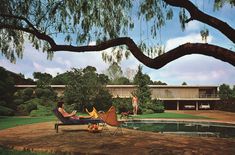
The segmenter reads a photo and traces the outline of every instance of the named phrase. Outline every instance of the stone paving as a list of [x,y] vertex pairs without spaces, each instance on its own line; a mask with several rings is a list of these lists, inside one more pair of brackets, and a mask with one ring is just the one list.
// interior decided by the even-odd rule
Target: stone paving
[[[123,135],[110,136],[107,132],[99,133],[91,133],[87,131],[87,126],[64,126],[59,128],[59,133],[56,133],[54,129],[54,122],[49,122],[45,123],[41,123],[16,127],[3,130],[0,130],[0,146],[12,148],[20,150],[27,150],[49,152],[57,154],[117,154],[156,155],[154,154],[167,155],[175,154],[182,155],[196,155],[200,154],[217,155],[235,155],[235,139],[233,138],[200,137],[180,136],[181,135],[166,134],[138,131],[126,129],[123,130]],[[227,113],[222,113],[216,116],[225,115]],[[111,132],[114,128],[110,128]]]

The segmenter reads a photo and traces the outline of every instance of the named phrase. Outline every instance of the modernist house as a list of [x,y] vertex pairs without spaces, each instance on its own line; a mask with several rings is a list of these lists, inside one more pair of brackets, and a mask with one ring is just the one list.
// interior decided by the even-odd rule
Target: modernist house
[[[214,103],[220,99],[218,95],[218,86],[189,86],[185,85],[179,86],[157,85],[149,85],[152,95],[152,99],[158,99],[163,101],[165,106],[165,109],[170,110],[182,110],[189,109],[194,110],[209,109],[213,109],[214,105]],[[128,98],[132,97],[132,92],[136,89],[136,85],[106,85],[107,88],[114,98],[118,97],[123,98]],[[58,94],[58,96],[63,96],[64,88],[65,90],[65,85],[51,85],[51,86]],[[37,86],[35,85],[16,85],[14,86],[18,89],[29,88],[34,88]]]

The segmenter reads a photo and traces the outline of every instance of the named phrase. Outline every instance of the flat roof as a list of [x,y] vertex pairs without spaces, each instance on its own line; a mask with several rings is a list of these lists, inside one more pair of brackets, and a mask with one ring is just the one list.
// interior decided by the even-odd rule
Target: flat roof
[[[191,85],[149,85],[150,88],[218,88],[218,86],[214,86],[204,85],[205,86],[197,85],[199,86],[194,85],[190,86]],[[107,88],[121,88],[119,87],[126,88],[133,88],[137,86],[138,85],[106,85]],[[22,88],[31,88],[29,87],[33,88],[37,86],[35,85],[15,85],[15,87]],[[52,88],[63,88],[67,85],[51,85]]]

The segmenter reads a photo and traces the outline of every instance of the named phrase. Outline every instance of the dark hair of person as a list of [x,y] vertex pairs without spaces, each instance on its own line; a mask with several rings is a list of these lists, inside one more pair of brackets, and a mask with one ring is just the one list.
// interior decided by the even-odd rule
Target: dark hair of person
[[62,105],[65,103],[63,101],[59,101],[57,104],[58,109],[59,108],[62,108]]

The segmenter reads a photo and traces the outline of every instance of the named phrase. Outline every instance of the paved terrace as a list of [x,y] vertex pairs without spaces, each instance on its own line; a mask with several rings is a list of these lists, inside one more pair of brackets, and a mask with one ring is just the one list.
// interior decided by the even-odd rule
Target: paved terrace
[[[87,126],[66,126],[60,128],[59,133],[55,133],[54,126],[54,122],[49,122],[43,123],[21,126],[7,129],[0,131],[0,145],[20,150],[26,150],[52,152],[58,154],[62,154],[65,152],[69,152],[73,154],[138,154],[142,155],[155,154],[177,154],[181,155],[202,154],[235,155],[235,139],[230,139],[211,137],[195,137],[175,135],[138,131],[124,129],[124,135],[110,136],[105,133],[101,134],[97,134],[87,132]],[[219,119],[219,121],[235,121],[235,114],[233,113],[206,111],[203,113],[202,111],[196,115],[206,116],[209,115]]]

